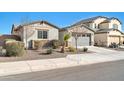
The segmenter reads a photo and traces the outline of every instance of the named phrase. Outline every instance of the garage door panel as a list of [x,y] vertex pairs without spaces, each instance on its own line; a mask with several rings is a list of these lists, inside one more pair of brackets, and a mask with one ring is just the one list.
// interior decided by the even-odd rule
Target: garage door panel
[[109,37],[109,42],[112,43],[117,43],[118,45],[119,41],[119,37]]
[[[77,46],[89,46],[90,38],[88,37],[78,37],[77,42]],[[75,39],[76,38],[72,37],[72,45],[75,46]]]

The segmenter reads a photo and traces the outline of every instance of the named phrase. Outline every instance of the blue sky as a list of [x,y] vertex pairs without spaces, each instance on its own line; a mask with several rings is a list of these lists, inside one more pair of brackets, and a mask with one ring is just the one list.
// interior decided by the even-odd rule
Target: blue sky
[[[113,17],[117,17],[122,23],[123,26],[124,20],[124,12],[0,12],[0,34],[10,34],[11,30],[12,24],[17,24],[17,25],[22,23],[22,20],[26,19],[28,16],[28,19],[32,20],[30,21],[45,20],[49,22],[52,23],[57,26],[60,27],[64,27],[72,24],[82,19],[83,19],[96,16],[102,16]],[[124,31],[124,26],[123,27],[122,25],[123,29]]]

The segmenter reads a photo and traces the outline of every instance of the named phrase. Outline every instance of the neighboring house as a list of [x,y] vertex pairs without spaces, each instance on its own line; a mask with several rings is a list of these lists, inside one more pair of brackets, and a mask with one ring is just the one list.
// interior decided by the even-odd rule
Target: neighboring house
[[122,44],[124,41],[124,34],[122,32],[122,24],[119,19],[112,17],[113,18],[109,18],[101,16],[96,16],[98,17],[87,18],[89,19],[81,20],[80,22],[76,23],[76,25],[83,24],[87,26],[95,31],[94,41],[96,45],[104,46],[108,46],[112,44],[110,43]]
[[5,44],[5,40],[8,39],[13,39],[19,41],[20,41],[20,37],[19,37],[15,35],[0,35],[0,46],[4,46]]
[[22,42],[23,41],[25,43],[25,47],[30,48],[32,48],[32,41],[35,40],[39,40],[43,42],[43,43],[47,41],[54,40],[54,39],[57,40],[59,39],[59,28],[56,26],[46,21],[35,21],[37,22],[28,23],[23,25],[15,26],[13,24],[12,28],[12,32],[11,30],[12,35],[15,35],[20,36]]

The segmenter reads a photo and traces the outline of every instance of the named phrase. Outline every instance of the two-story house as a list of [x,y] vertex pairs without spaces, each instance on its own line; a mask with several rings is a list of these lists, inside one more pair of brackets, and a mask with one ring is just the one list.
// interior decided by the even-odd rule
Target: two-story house
[[122,25],[121,21],[117,18],[112,17],[112,18],[105,17],[101,16],[96,16],[98,17],[94,17],[83,20],[77,23],[78,24],[84,24],[86,25],[95,31],[94,36],[94,41],[96,45],[107,46],[111,45],[111,43],[122,44],[124,41],[124,34],[122,32]]
[[[107,47],[113,43],[120,44],[124,43],[124,34],[122,32],[122,25],[121,21],[117,18],[112,17],[112,18],[105,17],[101,16],[96,16],[98,17],[94,17],[82,20],[68,27],[62,29],[64,30],[60,31],[60,37],[64,36],[63,35],[63,31],[65,33],[67,33],[67,31],[72,33],[73,35],[74,31],[78,36],[78,41],[77,39],[78,45],[79,46],[89,45],[93,45],[95,44],[101,46],[107,46]],[[75,43],[75,39],[72,37],[69,42],[72,44]],[[73,27],[73,31],[72,29]]]

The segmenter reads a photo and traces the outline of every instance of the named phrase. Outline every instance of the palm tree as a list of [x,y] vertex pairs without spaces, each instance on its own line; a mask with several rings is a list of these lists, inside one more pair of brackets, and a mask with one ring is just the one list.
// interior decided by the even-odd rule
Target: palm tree
[[70,34],[65,34],[63,40],[64,38],[64,42],[61,49],[61,52],[64,53],[65,49],[65,44],[67,46],[68,41],[70,38],[71,37]]

